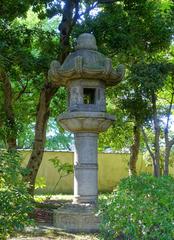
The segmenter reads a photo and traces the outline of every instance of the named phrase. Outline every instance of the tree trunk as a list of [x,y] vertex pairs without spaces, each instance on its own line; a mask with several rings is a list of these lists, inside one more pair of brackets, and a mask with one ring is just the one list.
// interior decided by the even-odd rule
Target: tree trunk
[[57,88],[53,88],[51,84],[45,84],[45,85],[41,91],[39,101],[37,108],[36,119],[35,131],[35,135],[32,152],[28,163],[27,167],[30,171],[29,175],[27,176],[27,180],[30,184],[29,191],[31,195],[34,195],[35,180],[41,163],[44,151],[44,147],[46,138],[46,130],[50,112],[49,108],[52,97],[53,97],[57,90]]
[[169,172],[169,161],[170,153],[171,149],[174,144],[174,138],[170,140],[169,139],[169,124],[171,113],[172,108],[173,104],[174,96],[174,84],[172,85],[173,91],[171,95],[171,99],[168,111],[167,117],[167,121],[164,131],[165,141],[165,145],[164,162],[164,175],[167,176],[168,176]]
[[143,127],[141,127],[142,132],[145,144],[146,144],[146,147],[152,159],[154,169],[156,168],[154,167],[156,163],[155,162],[155,156],[148,143],[148,138],[145,131]]
[[168,124],[169,116],[167,122],[165,129],[164,130],[165,141],[165,145],[164,160],[164,175],[167,176],[168,176],[169,172],[169,161],[170,153],[172,145],[170,143],[168,133]]
[[11,84],[9,79],[6,73],[2,70],[1,72],[0,70],[0,80],[2,83],[2,88],[4,96],[4,106],[5,118],[6,132],[6,136],[7,150],[10,151],[16,151],[17,146],[16,141],[17,136],[17,132],[15,120],[15,117],[12,105],[13,103],[13,97]]
[[135,175],[137,174],[136,165],[138,158],[139,149],[140,143],[140,126],[137,124],[135,124],[133,128],[133,144],[131,145],[130,152],[129,169],[129,173],[130,177],[131,175]]
[[[53,86],[46,83],[44,87],[41,92],[38,107],[36,118],[35,135],[35,137],[31,156],[30,157],[27,167],[30,171],[30,173],[27,178],[27,181],[29,181],[30,187],[29,186],[29,191],[32,196],[34,195],[34,189],[35,181],[42,159],[44,151],[44,146],[46,138],[46,132],[47,124],[49,116],[49,106],[52,98],[55,94],[57,90],[57,88],[53,87]],[[77,20],[78,16],[78,7],[79,1],[75,0],[67,0],[64,7],[63,12],[62,20],[59,26],[60,34],[60,40],[61,54],[59,58],[60,62],[63,63],[70,50],[70,42],[69,40],[72,29]]]
[[155,138],[154,145],[155,151],[154,156],[155,156],[153,164],[154,166],[154,176],[159,177],[160,175],[160,143],[159,145],[160,131],[159,120],[157,116],[156,101],[157,101],[155,93],[152,93],[152,102],[153,118],[154,128],[155,134]]
[[[63,62],[68,54],[69,54],[71,48],[70,45],[70,35],[75,24],[78,18],[79,4],[79,0],[66,0],[63,12],[62,20],[59,26],[60,36],[60,45],[61,53],[59,59],[60,63],[64,63]],[[74,12],[75,9],[75,14],[73,14]]]
[[148,143],[148,139],[146,134],[142,126],[142,132],[147,149],[148,150],[150,155],[152,159],[154,171],[154,175],[155,177],[159,177],[160,175],[160,146],[159,142],[160,136],[160,129],[159,120],[157,115],[157,111],[156,104],[157,98],[154,92],[152,92],[151,96],[152,106],[153,116],[154,132],[155,136],[154,143],[154,152],[153,152]]
[[170,153],[172,145],[170,145],[169,143],[165,145],[165,149],[164,162],[164,175],[167,176],[169,175],[169,161]]

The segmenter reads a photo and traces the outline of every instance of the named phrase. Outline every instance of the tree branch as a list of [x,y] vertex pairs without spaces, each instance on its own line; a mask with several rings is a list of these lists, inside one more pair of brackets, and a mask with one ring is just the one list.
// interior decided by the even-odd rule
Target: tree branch
[[73,19],[73,27],[75,25],[79,17],[79,2],[80,1],[76,0],[75,5],[75,13]]
[[19,92],[17,97],[15,99],[16,102],[22,95],[26,90],[28,86],[28,79],[26,85],[21,84],[23,85],[21,85],[22,87],[21,91]]
[[155,157],[148,143],[148,139],[144,129],[142,126],[141,129],[143,136],[146,146],[147,150],[148,150],[151,157],[154,162]]
[[97,2],[95,2],[86,9],[84,13],[83,11],[79,16],[79,18],[80,18],[85,15],[89,15],[90,11],[94,9],[98,4],[98,0]]

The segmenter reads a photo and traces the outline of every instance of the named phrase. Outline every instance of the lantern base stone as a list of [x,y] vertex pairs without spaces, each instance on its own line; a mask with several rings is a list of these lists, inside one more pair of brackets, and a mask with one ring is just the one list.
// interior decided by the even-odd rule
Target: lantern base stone
[[95,205],[89,204],[70,204],[68,205],[60,208],[56,210],[54,210],[53,217],[53,223],[54,227],[55,227],[66,232],[75,233],[94,233],[99,232],[99,218],[96,213],[96,209]]

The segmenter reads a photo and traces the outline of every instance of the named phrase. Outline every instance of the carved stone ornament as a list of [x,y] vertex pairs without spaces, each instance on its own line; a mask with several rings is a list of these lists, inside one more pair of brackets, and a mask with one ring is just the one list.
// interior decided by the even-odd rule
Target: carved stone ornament
[[88,33],[84,33],[79,36],[77,40],[77,44],[74,52],[69,54],[62,65],[57,61],[55,60],[51,62],[49,73],[49,78],[55,85],[60,86],[67,86],[68,82],[76,79],[86,79],[90,80],[99,79],[105,81],[106,86],[116,85],[123,79],[125,71],[124,65],[119,65],[117,69],[113,69],[112,64],[110,59],[104,56],[104,55],[97,51],[96,41],[94,35]]

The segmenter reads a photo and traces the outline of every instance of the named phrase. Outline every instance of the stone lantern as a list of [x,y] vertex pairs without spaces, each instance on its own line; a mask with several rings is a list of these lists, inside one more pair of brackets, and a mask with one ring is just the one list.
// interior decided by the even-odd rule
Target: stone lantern
[[114,116],[110,115],[106,113],[106,100],[105,93],[106,87],[116,85],[122,80],[124,73],[124,68],[121,64],[115,71],[112,67],[111,59],[105,57],[104,55],[97,51],[96,41],[94,35],[85,32],[78,37],[75,52],[69,54],[62,65],[56,61],[52,61],[49,72],[49,76],[52,82],[58,86],[65,86],[68,91],[68,110],[57,118],[63,128],[74,133],[75,144],[74,165],[74,198],[73,202],[78,206],[93,206],[97,203],[98,189],[98,175],[97,152],[97,148],[98,134],[107,130],[114,120]]

